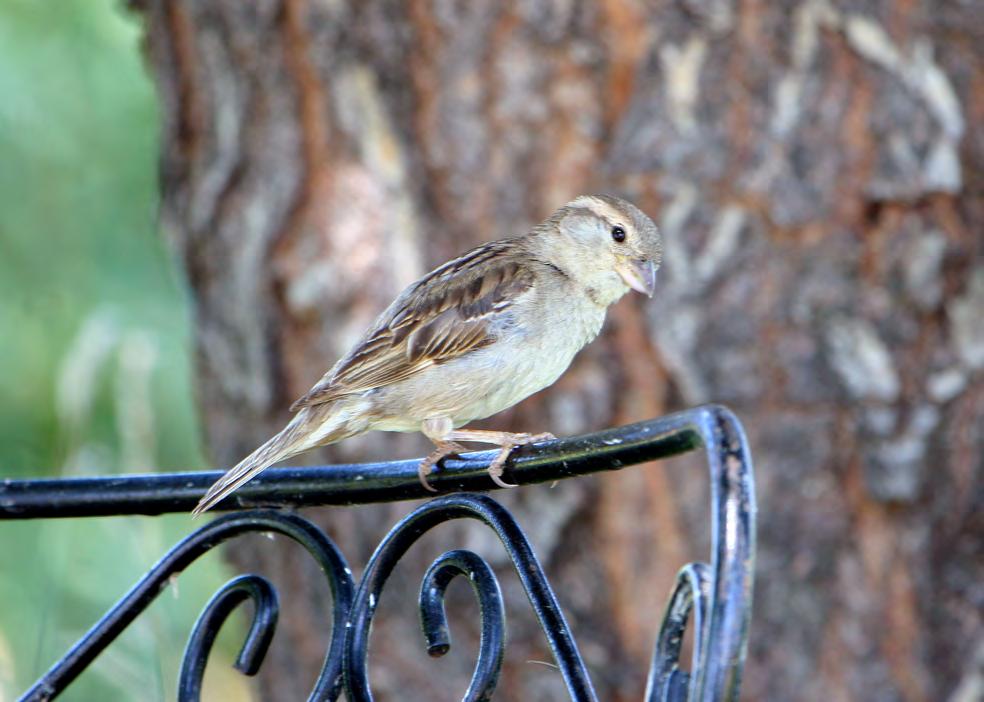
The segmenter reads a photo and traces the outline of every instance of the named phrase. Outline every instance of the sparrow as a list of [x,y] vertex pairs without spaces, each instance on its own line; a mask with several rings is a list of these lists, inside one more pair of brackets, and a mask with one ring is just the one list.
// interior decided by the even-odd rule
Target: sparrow
[[551,435],[462,429],[469,422],[496,414],[555,382],[579,351],[599,334],[608,307],[631,289],[652,297],[662,254],[661,236],[654,222],[633,204],[611,195],[584,195],[572,200],[526,234],[486,243],[439,267],[407,287],[345,356],[290,408],[296,414],[285,427],[215,482],[192,512],[196,515],[208,510],[270,465],[302,452],[373,430],[423,433],[436,447],[419,465],[419,480],[431,492],[427,477],[440,459],[466,450],[458,442],[487,443],[501,448],[487,470],[492,481],[503,487],[513,487],[502,479],[504,465],[514,447],[555,438]]

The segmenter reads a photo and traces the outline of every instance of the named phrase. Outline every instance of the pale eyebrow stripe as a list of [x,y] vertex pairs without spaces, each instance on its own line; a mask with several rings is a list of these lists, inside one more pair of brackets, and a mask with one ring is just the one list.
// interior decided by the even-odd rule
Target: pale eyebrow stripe
[[571,203],[570,207],[586,209],[605,220],[611,226],[618,225],[623,227],[627,226],[624,222],[626,218],[623,213],[603,200],[592,196],[580,196]]

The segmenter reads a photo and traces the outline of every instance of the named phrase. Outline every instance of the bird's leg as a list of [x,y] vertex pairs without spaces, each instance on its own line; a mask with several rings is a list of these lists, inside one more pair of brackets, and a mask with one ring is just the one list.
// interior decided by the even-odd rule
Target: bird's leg
[[504,465],[514,448],[541,441],[552,440],[557,437],[549,433],[532,434],[526,433],[513,433],[498,431],[474,430],[452,430],[446,434],[446,438],[452,441],[462,441],[495,444],[501,447],[500,452],[488,467],[488,473],[491,480],[497,485],[504,488],[515,487],[517,485],[505,482],[502,478]]
[[460,441],[493,444],[501,447],[500,452],[490,464],[488,470],[489,476],[494,483],[505,488],[517,486],[502,480],[504,466],[514,448],[541,441],[552,440],[556,438],[553,434],[547,433],[536,434],[481,430],[454,430],[452,420],[446,417],[426,419],[422,424],[422,432],[435,443],[436,449],[421,461],[418,473],[422,485],[431,492],[438,492],[429,483],[427,479],[436,464],[448,455],[455,455],[465,449],[456,442]]
[[448,438],[454,424],[449,417],[438,418],[425,420],[422,424],[422,431],[436,446],[435,450],[422,460],[418,468],[418,477],[424,488],[431,492],[439,492],[430,485],[427,479],[436,464],[447,456],[456,455],[466,449]]

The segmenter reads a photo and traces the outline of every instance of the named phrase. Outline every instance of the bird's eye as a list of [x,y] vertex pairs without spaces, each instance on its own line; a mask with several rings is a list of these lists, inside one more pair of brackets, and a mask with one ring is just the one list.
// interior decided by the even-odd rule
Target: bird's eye
[[611,230],[611,235],[614,241],[619,242],[623,242],[626,237],[626,233],[623,227],[619,226],[614,226]]

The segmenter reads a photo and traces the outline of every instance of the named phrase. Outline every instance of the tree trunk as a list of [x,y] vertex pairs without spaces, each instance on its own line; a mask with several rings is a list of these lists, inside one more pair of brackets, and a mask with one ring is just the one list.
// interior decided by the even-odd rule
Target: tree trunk
[[[657,300],[625,299],[614,308],[605,331],[554,387],[485,423],[493,427],[571,435],[714,400],[730,405],[746,423],[758,470],[760,542],[757,589],[744,691],[747,700],[973,700],[984,642],[981,495],[984,341],[984,138],[970,129],[984,121],[983,21],[975,3],[717,0],[502,3],[275,0],[143,0],[148,52],[162,106],[162,221],[186,269],[195,304],[200,404],[215,465],[228,467],[286,421],[288,404],[310,387],[402,288],[426,270],[479,242],[522,231],[577,194],[606,190],[627,196],[656,218],[667,243]],[[603,700],[640,699],[657,623],[677,567],[707,554],[707,479],[694,461],[680,461],[499,495],[529,531],[571,621]],[[378,699],[458,699],[471,672],[475,609],[461,587],[458,654],[428,662],[412,611],[420,572],[442,545],[495,550],[488,534],[455,525],[419,547],[386,597],[374,631],[373,679]],[[276,573],[292,599],[260,681],[263,699],[303,699],[323,655],[330,613],[327,590],[304,555],[248,540],[228,551],[239,567]],[[562,687],[547,650],[514,578],[504,583],[511,619],[502,700],[562,700]],[[359,568],[407,505],[311,510]],[[309,460],[347,461],[419,456],[428,444],[419,436],[376,434],[344,442]]]

